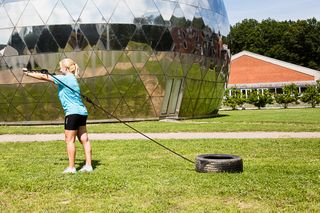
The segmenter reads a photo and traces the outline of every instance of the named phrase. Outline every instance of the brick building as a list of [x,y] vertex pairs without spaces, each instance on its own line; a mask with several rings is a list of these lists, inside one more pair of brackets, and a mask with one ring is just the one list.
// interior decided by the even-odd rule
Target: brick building
[[289,85],[293,83],[299,87],[299,92],[301,92],[305,89],[307,85],[314,84],[320,79],[320,71],[315,70],[293,64],[257,54],[247,51],[243,51],[231,57],[231,68],[228,86],[228,88],[237,88],[242,90],[243,94],[247,94],[247,91],[253,89],[268,89],[274,93],[281,93],[282,89],[285,85]]

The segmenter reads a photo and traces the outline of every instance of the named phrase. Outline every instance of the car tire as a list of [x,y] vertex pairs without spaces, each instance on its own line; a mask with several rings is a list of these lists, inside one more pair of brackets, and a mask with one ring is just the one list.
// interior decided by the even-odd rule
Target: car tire
[[225,154],[205,154],[201,155],[196,156],[196,171],[199,172],[203,173],[207,173],[216,172],[214,173],[222,172],[239,173],[243,172],[243,163],[242,159],[238,156]]

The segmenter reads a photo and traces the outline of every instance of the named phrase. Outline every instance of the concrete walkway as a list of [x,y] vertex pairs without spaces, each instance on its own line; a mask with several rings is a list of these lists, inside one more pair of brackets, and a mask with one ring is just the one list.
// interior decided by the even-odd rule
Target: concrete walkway
[[[178,133],[144,133],[149,137],[153,139],[216,139],[220,138],[227,139],[235,139],[266,138],[320,138],[320,132],[209,132],[203,133],[183,132]],[[25,135],[15,135],[10,134],[6,135],[0,135],[0,142],[35,142],[60,140],[64,140],[64,134],[47,134]],[[142,139],[146,139],[145,137],[137,133],[107,133],[101,134],[93,133],[89,133],[89,137],[91,141],[100,140],[125,140]]]

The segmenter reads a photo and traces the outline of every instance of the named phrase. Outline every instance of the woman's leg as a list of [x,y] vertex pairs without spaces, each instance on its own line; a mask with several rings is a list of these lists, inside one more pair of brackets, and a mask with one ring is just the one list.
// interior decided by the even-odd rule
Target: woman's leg
[[86,165],[91,166],[92,156],[91,145],[89,140],[87,131],[86,126],[80,126],[78,130],[78,131],[77,135],[80,142],[83,146],[85,154]]
[[75,140],[77,132],[77,130],[65,130],[65,141],[67,146],[67,150],[69,161],[69,168],[74,168],[75,166],[75,157],[76,155]]

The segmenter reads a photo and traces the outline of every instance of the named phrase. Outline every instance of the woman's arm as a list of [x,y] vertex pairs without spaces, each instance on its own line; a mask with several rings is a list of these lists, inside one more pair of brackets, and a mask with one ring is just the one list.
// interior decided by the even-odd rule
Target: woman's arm
[[39,73],[35,72],[28,72],[28,70],[24,68],[23,69],[24,74],[30,77],[37,79],[46,81],[50,82],[54,82],[50,75],[46,74]]

